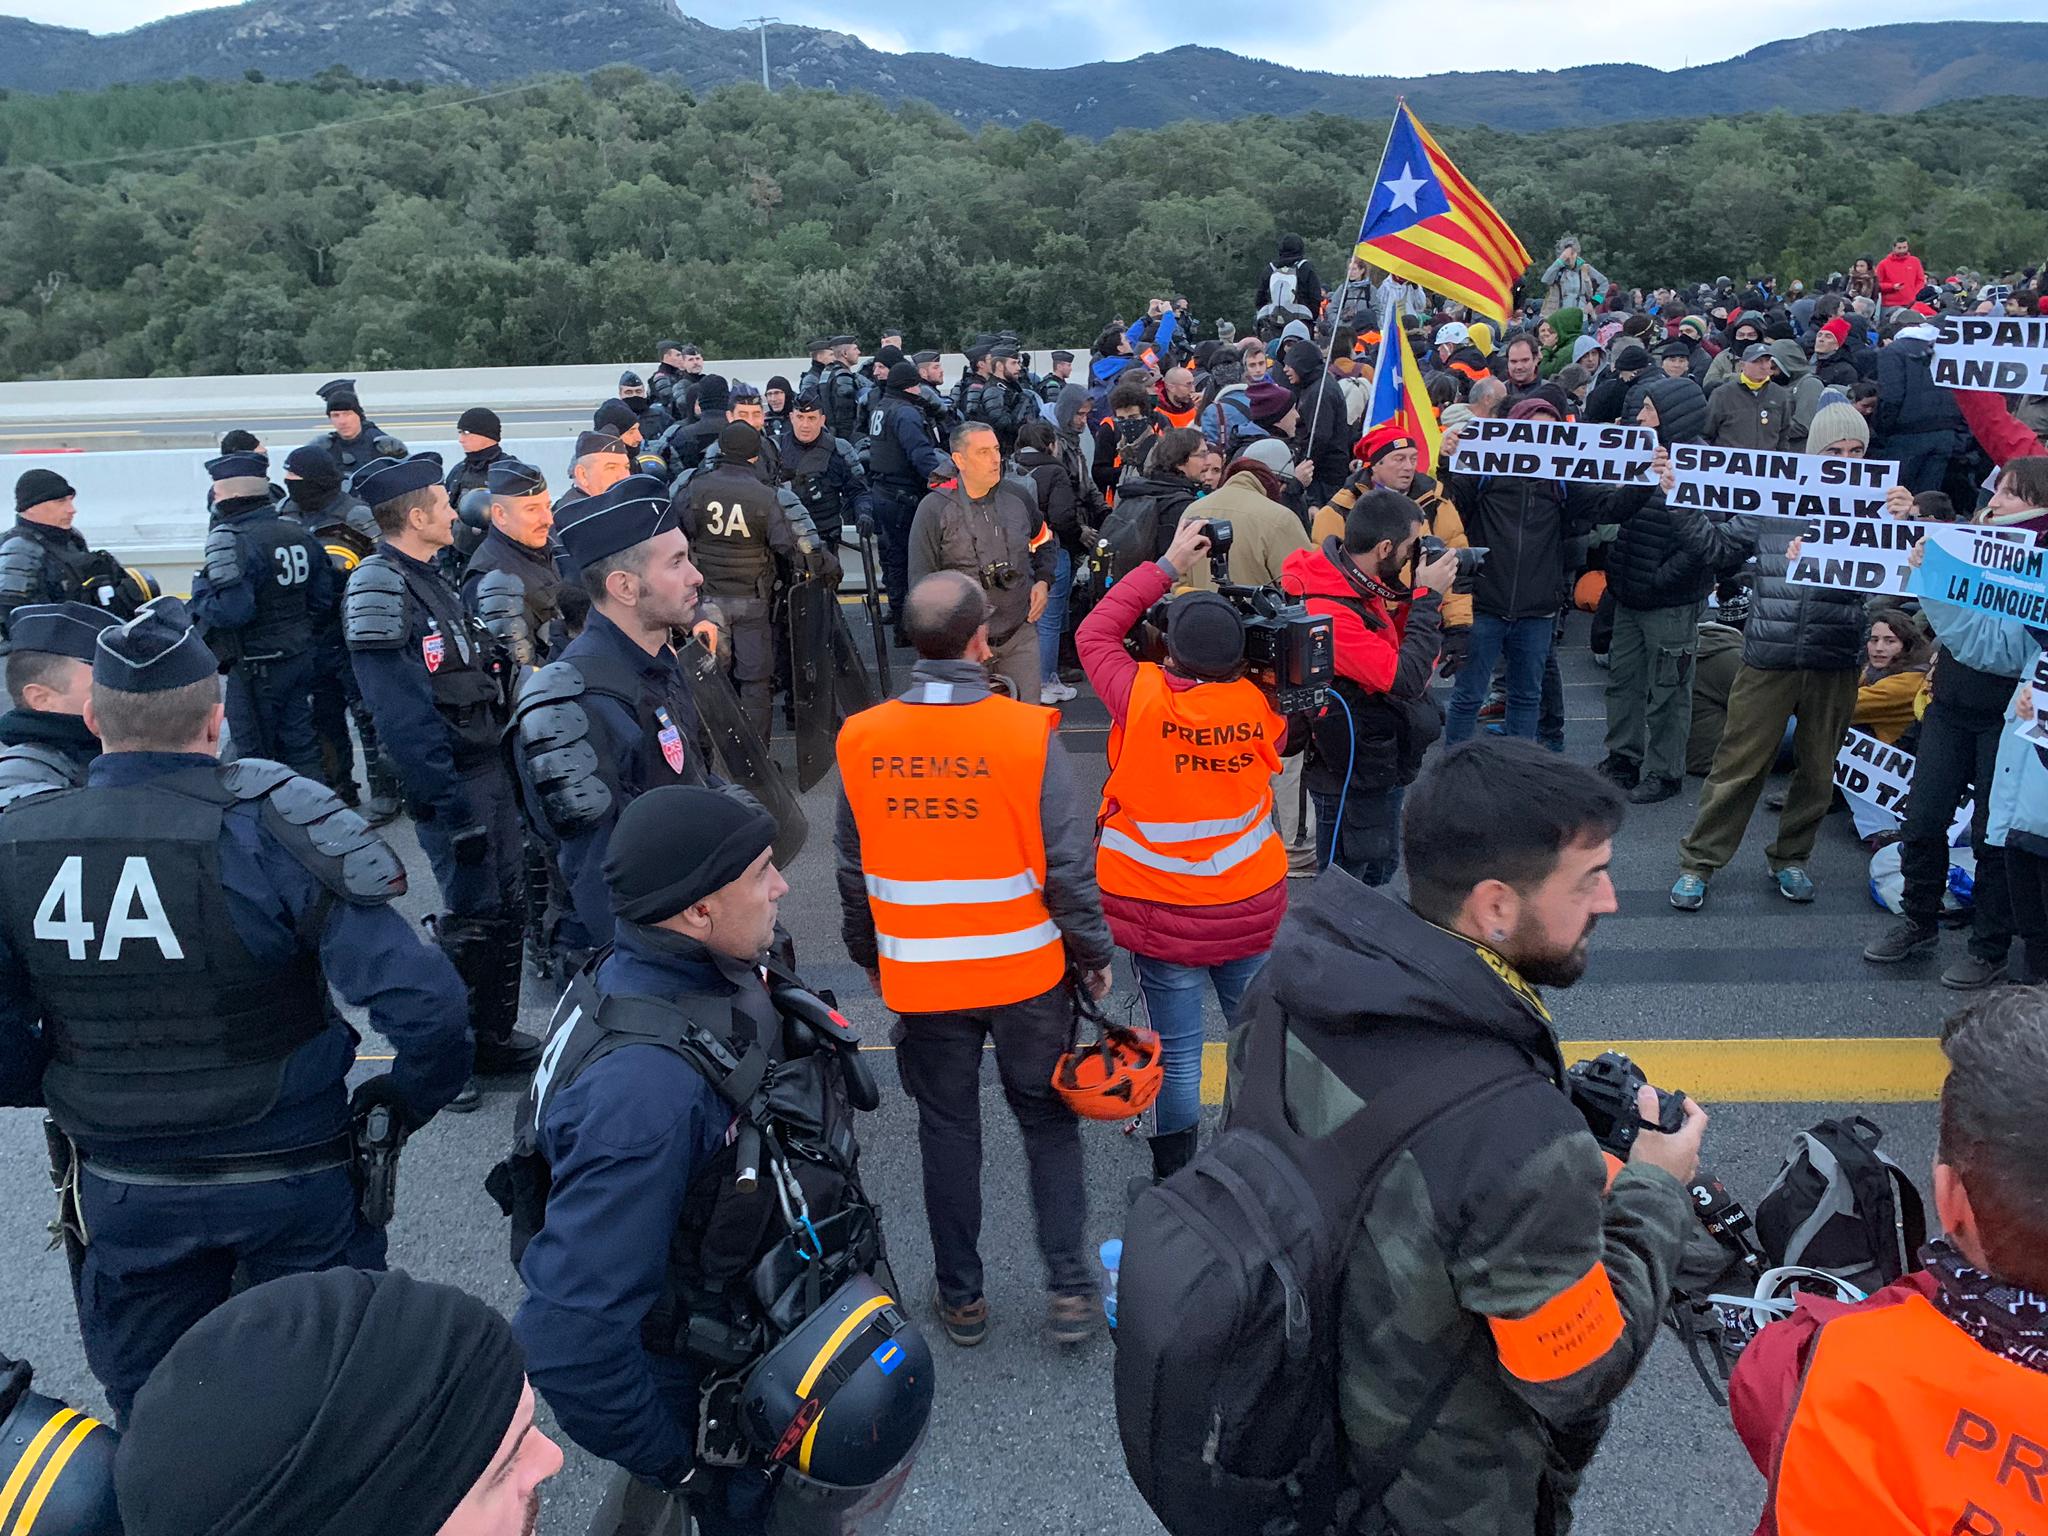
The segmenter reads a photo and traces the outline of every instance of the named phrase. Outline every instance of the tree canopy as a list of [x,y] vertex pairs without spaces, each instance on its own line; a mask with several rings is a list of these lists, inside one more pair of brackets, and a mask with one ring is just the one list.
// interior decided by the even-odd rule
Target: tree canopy
[[[566,363],[649,356],[656,336],[688,337],[714,356],[779,355],[812,333],[903,327],[912,345],[958,347],[974,332],[1007,327],[1039,346],[1086,338],[1155,295],[1185,293],[1197,317],[1248,320],[1253,288],[1281,230],[1301,232],[1327,281],[1339,278],[1386,125],[1324,115],[1185,124],[1085,141],[1039,123],[969,133],[929,107],[833,93],[725,87],[699,98],[623,66],[472,100],[469,92],[360,81],[337,69],[311,82],[184,82],[0,99],[0,376],[97,377]],[[1520,135],[1487,129],[1443,130],[1438,137],[1543,262],[1564,231],[1615,281],[1646,286],[1768,271],[1814,279],[1909,233],[1931,268],[2004,270],[2048,256],[2048,101],[1961,102],[1905,117],[1756,115]]]

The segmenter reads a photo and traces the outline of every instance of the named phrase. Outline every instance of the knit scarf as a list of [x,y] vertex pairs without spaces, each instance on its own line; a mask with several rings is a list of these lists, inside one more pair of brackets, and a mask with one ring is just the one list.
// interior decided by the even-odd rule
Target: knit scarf
[[1753,379],[1746,372],[1738,371],[1737,376],[1744,387],[1752,392],[1757,392],[1771,382],[1769,375],[1762,379]]
[[1936,1239],[1921,1250],[1922,1261],[1937,1283],[1933,1303],[1941,1313],[1983,1347],[2005,1359],[2035,1371],[2048,1372],[2048,1296],[2000,1280],[1967,1264],[1946,1239]]

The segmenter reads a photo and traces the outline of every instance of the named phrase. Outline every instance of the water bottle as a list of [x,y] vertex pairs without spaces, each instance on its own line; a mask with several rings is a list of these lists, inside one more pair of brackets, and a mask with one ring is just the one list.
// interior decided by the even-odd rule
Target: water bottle
[[1107,1275],[1103,1293],[1105,1313],[1109,1327],[1113,1330],[1117,1325],[1117,1303],[1118,1277],[1123,1245],[1120,1238],[1111,1238],[1101,1243],[1098,1256]]

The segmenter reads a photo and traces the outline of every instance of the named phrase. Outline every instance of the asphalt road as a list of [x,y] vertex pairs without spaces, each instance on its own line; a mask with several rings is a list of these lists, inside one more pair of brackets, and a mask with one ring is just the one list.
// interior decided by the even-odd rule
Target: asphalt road
[[[185,416],[157,413],[129,420],[109,420],[81,426],[76,416],[15,420],[0,424],[0,453],[58,449],[97,451],[216,447],[221,434],[233,426],[249,430],[270,447],[278,465],[288,450],[323,435],[329,428],[325,417],[310,411],[230,418],[209,410]],[[496,408],[508,439],[571,436],[590,427],[595,398],[587,405],[512,406]],[[376,411],[374,399],[369,403],[378,426],[404,440],[453,440],[458,410],[444,412]]]
[[[1762,816],[1701,914],[1676,914],[1666,901],[1677,841],[1689,824],[1699,780],[1676,800],[1634,811],[1617,842],[1615,873],[1622,911],[1601,923],[1586,979],[1550,1000],[1567,1039],[1656,1038],[1731,1042],[1695,1059],[1712,1063],[1762,1039],[1932,1036],[1954,999],[1937,985],[1933,963],[1880,973],[1858,957],[1881,917],[1865,893],[1865,859],[1843,815],[1827,820],[1812,867],[1820,898],[1809,908],[1787,906],[1768,882],[1761,849],[1771,834]],[[1064,1354],[1041,1339],[1042,1279],[1032,1241],[1017,1136],[989,1073],[984,1080],[986,1220],[984,1242],[995,1328],[978,1351],[956,1351],[938,1336],[939,1392],[932,1433],[892,1530],[910,1536],[1066,1532],[1139,1536],[1160,1529],[1123,1477],[1109,1392],[1107,1340]],[[1598,1536],[1717,1536],[1751,1529],[1762,1484],[1678,1346],[1665,1336],[1622,1403],[1579,1502],[1579,1531]],[[509,1086],[475,1116],[442,1116],[406,1149],[391,1247],[393,1264],[465,1287],[509,1312],[520,1299],[501,1220],[479,1186],[508,1145],[515,1098]],[[43,1388],[104,1409],[82,1359],[61,1259],[43,1247],[49,1206],[37,1112],[0,1114],[0,1350],[33,1359]],[[1849,1044],[1805,1052],[1811,1079],[1765,1084],[1770,1103],[1713,1102],[1707,1158],[1736,1193],[1753,1202],[1775,1170],[1790,1136],[1822,1116],[1861,1109],[1885,1127],[1887,1148],[1924,1184],[1936,1127],[1930,1103],[1831,1103],[1831,1080],[1870,1048]],[[833,785],[828,779],[807,798],[812,841],[793,866],[783,912],[808,977],[834,989],[869,1041],[886,1042],[885,1017],[839,946],[829,843]],[[863,1127],[866,1175],[885,1208],[892,1257],[911,1297],[923,1297],[929,1271],[911,1114],[885,1061],[885,1104]],[[1096,1125],[1088,1128],[1090,1239],[1115,1234],[1125,1179],[1147,1165],[1143,1144]],[[582,1532],[601,1488],[602,1465],[570,1446],[566,1471],[548,1487],[540,1530],[553,1536]],[[1602,679],[1577,640],[1566,654],[1568,749],[1587,762],[1599,757]],[[1097,703],[1068,705],[1067,745],[1098,786],[1106,722]],[[406,909],[424,914],[432,885],[407,830],[396,832],[416,878]],[[528,1026],[542,1025],[547,1001],[529,986]]]

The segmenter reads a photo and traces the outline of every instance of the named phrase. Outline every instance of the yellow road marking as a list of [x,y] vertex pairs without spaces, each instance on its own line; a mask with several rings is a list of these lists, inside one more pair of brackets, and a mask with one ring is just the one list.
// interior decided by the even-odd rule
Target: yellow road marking
[[[1566,1040],[1561,1047],[1567,1064],[1611,1049],[1625,1052],[1658,1086],[1684,1091],[1709,1108],[1716,1102],[1930,1103],[1937,1098],[1947,1068],[1938,1040],[1932,1037],[1884,1038],[1832,1038],[1597,1040]],[[1201,1095],[1203,1104],[1221,1104],[1226,1079],[1225,1046],[1221,1041],[1204,1043]],[[390,1055],[360,1055],[361,1062],[390,1062]],[[890,1052],[892,1045],[863,1045],[864,1051]]]

